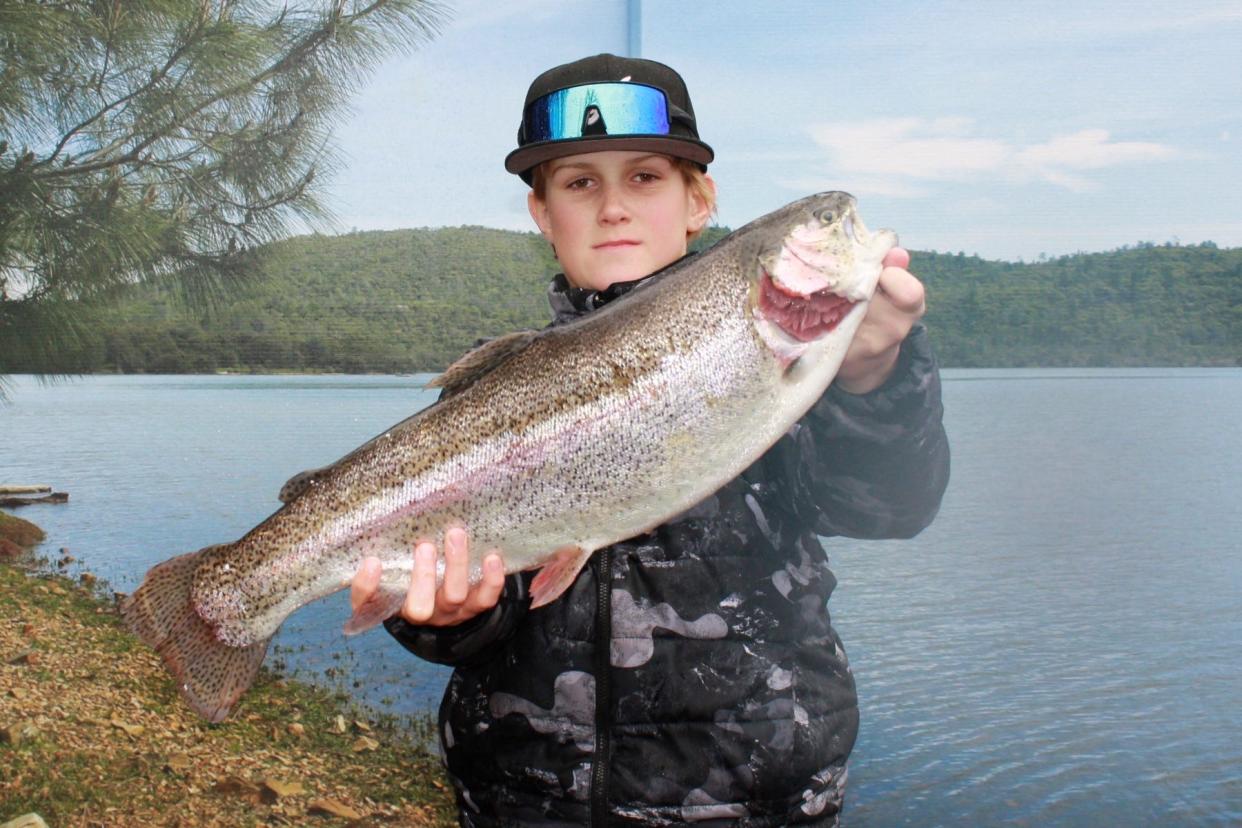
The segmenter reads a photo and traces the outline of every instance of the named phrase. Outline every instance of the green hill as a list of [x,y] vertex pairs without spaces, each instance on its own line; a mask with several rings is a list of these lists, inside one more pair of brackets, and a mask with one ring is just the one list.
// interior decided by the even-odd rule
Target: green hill
[[988,261],[960,255],[915,254],[911,268],[928,286],[927,321],[943,365],[957,367],[1242,365],[1242,249],[1219,249],[1207,243],[1193,247],[1145,244],[1104,253],[1077,254],[1031,264]]
[[[473,227],[301,236],[271,246],[244,292],[222,298],[210,314],[191,315],[168,292],[148,286],[133,289],[118,305],[98,313],[72,358],[79,371],[161,372],[268,371],[408,372],[441,369],[480,337],[544,325],[549,317],[544,288],[558,268],[548,246],[538,235]],[[1210,243],[1193,247],[1146,244],[1105,253],[1079,254],[1036,263],[991,262],[971,256],[912,251],[912,270],[928,285],[928,321],[939,356],[945,366],[1242,365],[1242,249],[1218,249]],[[716,227],[704,241],[711,243],[728,231]]]

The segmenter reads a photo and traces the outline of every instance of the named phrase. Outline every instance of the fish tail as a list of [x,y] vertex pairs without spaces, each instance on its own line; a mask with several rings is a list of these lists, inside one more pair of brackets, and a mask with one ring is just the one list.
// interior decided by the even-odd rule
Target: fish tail
[[194,576],[203,554],[218,547],[209,547],[203,550],[174,557],[152,568],[138,588],[122,602],[121,611],[131,631],[159,654],[189,706],[210,722],[219,722],[225,718],[241,696],[254,682],[270,641],[270,637],[242,647],[229,646],[217,638],[214,627],[201,617],[194,607],[191,596]]

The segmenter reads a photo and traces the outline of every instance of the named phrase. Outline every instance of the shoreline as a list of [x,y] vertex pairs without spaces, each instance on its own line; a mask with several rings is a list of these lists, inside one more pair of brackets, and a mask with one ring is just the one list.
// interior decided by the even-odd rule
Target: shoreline
[[[455,808],[439,757],[426,748],[430,723],[378,712],[355,703],[346,695],[265,669],[229,719],[213,726],[185,707],[157,655],[129,633],[118,613],[115,593],[87,571],[71,579],[47,559],[30,552],[0,556],[0,824],[33,811],[53,825],[177,824],[180,828],[253,824],[456,826]],[[9,537],[10,516],[0,511],[0,537]]]

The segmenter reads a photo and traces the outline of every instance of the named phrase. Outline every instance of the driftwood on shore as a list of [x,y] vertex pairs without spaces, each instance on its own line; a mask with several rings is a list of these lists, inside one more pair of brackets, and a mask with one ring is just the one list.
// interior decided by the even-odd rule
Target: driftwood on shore
[[[51,486],[45,485],[24,485],[0,484],[0,507],[17,507],[37,503],[65,503],[68,499],[68,494],[64,492],[52,492]],[[40,497],[34,497],[29,495],[45,495]]]
[[47,495],[39,497],[27,497],[0,495],[0,507],[18,507],[31,504],[40,503],[65,503],[68,499],[68,493],[62,492],[53,492]]
[[0,495],[31,494],[37,494],[51,492],[51,486],[45,485],[24,485],[0,484]]

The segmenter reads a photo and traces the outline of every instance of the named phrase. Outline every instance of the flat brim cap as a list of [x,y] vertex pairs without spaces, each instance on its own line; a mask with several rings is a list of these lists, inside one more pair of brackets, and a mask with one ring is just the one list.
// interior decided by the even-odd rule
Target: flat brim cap
[[[531,171],[545,161],[577,154],[611,150],[655,152],[692,161],[704,169],[715,158],[712,148],[699,139],[693,108],[684,81],[676,71],[656,61],[601,54],[552,68],[536,78],[530,86],[523,107],[523,121],[518,130],[518,147],[505,158],[505,168],[531,185]],[[631,82],[654,87],[664,92],[669,106],[669,135],[616,134],[532,142],[526,141],[525,116],[531,104],[543,97],[559,90],[591,83],[612,83]]]

